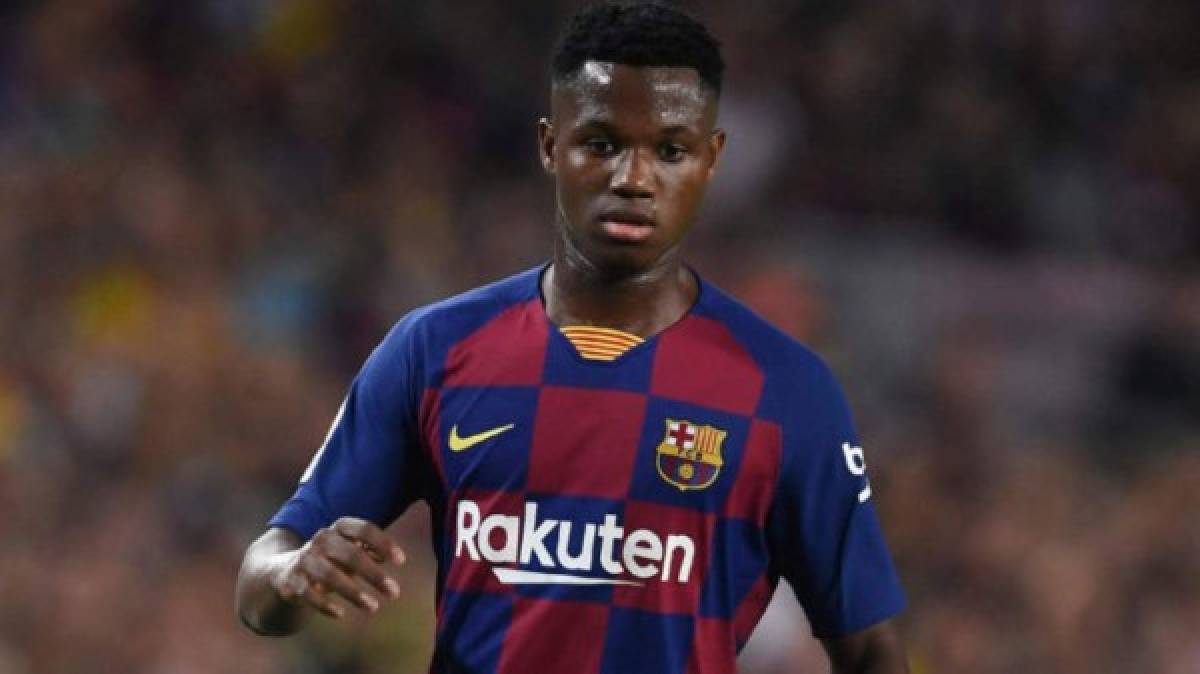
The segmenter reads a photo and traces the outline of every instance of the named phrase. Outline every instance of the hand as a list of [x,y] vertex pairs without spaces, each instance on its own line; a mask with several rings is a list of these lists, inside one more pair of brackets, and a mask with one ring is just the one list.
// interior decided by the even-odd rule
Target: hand
[[399,584],[393,573],[396,567],[405,562],[403,550],[386,534],[371,522],[351,517],[342,517],[329,527],[319,530],[308,543],[290,554],[287,560],[271,578],[271,585],[283,600],[294,605],[309,607],[335,619],[345,616],[345,603],[356,606],[371,615],[380,609],[382,597],[391,600],[399,597]]

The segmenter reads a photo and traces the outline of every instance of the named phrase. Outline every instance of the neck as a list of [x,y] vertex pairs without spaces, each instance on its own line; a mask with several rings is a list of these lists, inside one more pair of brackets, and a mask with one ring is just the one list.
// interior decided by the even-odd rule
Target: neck
[[698,285],[696,278],[675,256],[650,270],[624,273],[601,270],[592,265],[575,263],[562,251],[561,246],[556,246],[552,264],[542,279],[542,290],[549,319],[559,326],[588,325],[613,328],[643,337],[651,337],[681,319],[698,297]]

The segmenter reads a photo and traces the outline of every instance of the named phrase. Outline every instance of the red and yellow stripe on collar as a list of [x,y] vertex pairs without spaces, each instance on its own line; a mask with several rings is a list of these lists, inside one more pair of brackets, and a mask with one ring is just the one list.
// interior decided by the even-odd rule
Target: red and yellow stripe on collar
[[584,358],[591,360],[610,361],[614,360],[644,341],[641,337],[630,333],[615,329],[592,326],[569,326],[559,329],[567,338]]

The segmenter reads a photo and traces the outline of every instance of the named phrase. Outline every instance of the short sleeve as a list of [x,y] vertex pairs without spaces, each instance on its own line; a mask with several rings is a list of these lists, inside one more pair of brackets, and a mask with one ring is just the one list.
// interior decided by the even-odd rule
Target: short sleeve
[[798,380],[804,382],[795,395],[794,416],[784,424],[784,453],[777,490],[768,519],[768,538],[773,566],[792,586],[811,623],[814,635],[820,638],[843,636],[865,629],[902,611],[905,601],[873,504],[863,456],[843,393],[828,368],[817,362]]
[[296,491],[270,521],[269,526],[290,529],[307,540],[319,529],[344,516],[360,517],[384,528],[419,498],[426,473],[418,435],[415,431],[420,382],[415,354],[414,331],[407,318],[398,324],[370,356],[354,379],[325,439],[302,476]]

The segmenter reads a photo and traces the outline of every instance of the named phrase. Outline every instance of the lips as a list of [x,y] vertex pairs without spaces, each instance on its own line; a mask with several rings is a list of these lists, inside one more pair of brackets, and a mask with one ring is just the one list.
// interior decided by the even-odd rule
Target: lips
[[607,221],[620,222],[637,225],[647,226],[651,226],[655,225],[653,216],[645,212],[629,209],[623,209],[619,210],[610,210],[602,212],[599,218],[602,221]]
[[646,213],[634,210],[609,210],[602,213],[598,218],[602,231],[610,238],[621,242],[636,243],[646,240],[653,232],[655,224],[653,217]]

